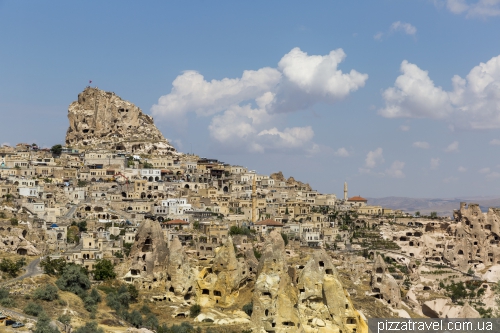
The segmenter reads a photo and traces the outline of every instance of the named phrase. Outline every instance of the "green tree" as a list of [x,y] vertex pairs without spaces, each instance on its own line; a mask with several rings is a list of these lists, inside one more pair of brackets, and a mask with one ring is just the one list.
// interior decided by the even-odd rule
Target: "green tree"
[[289,242],[287,234],[283,233],[281,233],[282,238],[284,242],[285,246],[287,246]]
[[58,144],[55,145],[51,147],[51,152],[55,155],[60,155],[62,151],[62,145]]
[[435,212],[431,212],[430,215],[431,219],[436,219],[438,217],[437,212],[433,211]]
[[135,310],[132,311],[132,312],[127,315],[127,321],[133,326],[137,328],[139,328],[141,325],[142,327],[143,321],[142,316],[139,311]]
[[155,330],[158,328],[159,324],[158,319],[153,313],[148,313],[150,314],[147,314],[143,324],[144,324],[145,327],[151,329],[151,330]]
[[71,292],[81,297],[85,295],[86,290],[90,289],[91,284],[86,272],[82,267],[72,264],[64,266],[61,276],[57,279],[56,284],[61,290]]
[[79,187],[84,187],[88,185],[88,182],[84,180],[78,180],[77,185]]
[[51,322],[51,320],[45,312],[41,312],[38,317],[37,323],[35,328],[34,333],[60,333],[59,329],[54,325]]
[[195,304],[190,307],[190,317],[194,318],[198,316],[200,314],[201,310],[201,306],[197,304]]
[[71,322],[71,316],[67,314],[63,314],[61,315],[56,319],[60,322],[66,325],[69,325]]
[[0,263],[0,271],[6,273],[11,277],[16,277],[21,269],[26,263],[26,259],[24,258],[18,259],[18,260],[14,262],[13,260],[6,258],[4,258]]
[[16,226],[19,224],[18,221],[18,219],[13,217],[13,218],[10,219],[10,221],[11,225]]
[[114,266],[110,261],[106,259],[101,259],[103,260],[98,260],[95,266],[94,267],[93,276],[94,274],[94,279],[100,281],[106,280],[113,279],[116,277],[116,273],[114,271]]
[[87,322],[85,325],[80,327],[73,332],[75,333],[104,333],[104,331],[102,328],[98,328],[98,324],[94,321],[90,321],[92,322]]
[[123,246],[123,250],[125,254],[126,257],[128,257],[130,253],[132,245],[134,244],[132,243],[124,243]]
[[415,214],[415,216],[420,217],[420,211],[416,211]]
[[43,312],[43,308],[38,304],[33,302],[29,302],[25,307],[23,310],[23,312],[29,315],[33,316],[37,316]]
[[52,301],[59,298],[58,292],[58,288],[56,286],[49,284],[46,285],[38,288],[33,292],[33,299],[45,300],[46,301]]
[[57,276],[61,274],[62,274],[64,268],[67,264],[65,260],[61,258],[52,260],[49,255],[46,258],[40,261],[40,265],[44,271],[44,273],[53,276]]
[[253,303],[249,303],[244,305],[242,310],[249,316],[251,316],[253,312]]

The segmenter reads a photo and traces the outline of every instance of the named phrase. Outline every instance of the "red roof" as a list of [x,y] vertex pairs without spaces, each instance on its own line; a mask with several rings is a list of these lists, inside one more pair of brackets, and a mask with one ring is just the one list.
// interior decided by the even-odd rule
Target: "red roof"
[[259,225],[274,226],[283,226],[283,224],[272,219],[265,219],[267,220],[260,221],[255,223],[255,225]]
[[163,222],[162,224],[169,225],[187,225],[190,223],[183,220],[177,219],[174,220],[172,220],[167,222]]
[[348,201],[364,202],[368,202],[366,201],[368,200],[359,196],[355,196],[348,199]]

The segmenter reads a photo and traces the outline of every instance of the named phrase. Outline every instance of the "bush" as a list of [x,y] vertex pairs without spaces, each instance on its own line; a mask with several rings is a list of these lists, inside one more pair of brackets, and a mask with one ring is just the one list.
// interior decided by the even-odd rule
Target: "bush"
[[9,308],[17,306],[13,299],[9,298],[4,298],[0,300],[0,305],[1,305],[5,307],[9,307]]
[[123,284],[117,291],[109,293],[106,298],[107,305],[118,313],[125,311],[123,310],[128,310],[130,301],[132,297],[128,290],[130,289],[126,288]]
[[16,226],[19,224],[17,219],[16,218],[12,218],[10,219],[11,225]]
[[82,267],[72,264],[65,266],[60,277],[56,282],[56,285],[62,290],[71,292],[81,297],[85,295],[86,290],[90,289],[91,284],[86,272]]
[[56,299],[58,299],[59,295],[58,294],[58,288],[55,286],[48,284],[48,285],[36,289],[33,294],[33,299],[36,299],[48,301],[52,301]]
[[159,323],[157,318],[153,313],[149,313],[146,317],[144,321],[144,326],[149,329],[154,330],[159,326]]
[[146,305],[143,305],[140,310],[140,311],[143,315],[147,315],[151,313],[152,312],[150,308]]
[[253,312],[253,303],[249,303],[245,305],[244,305],[242,309],[248,316],[251,316]]
[[104,331],[102,328],[98,328],[98,324],[96,322],[92,321],[91,322],[87,322],[84,326],[79,327],[78,329],[73,332],[75,333],[104,333]]
[[1,288],[0,289],[0,300],[3,299],[8,298],[9,296],[9,290],[3,287]]
[[64,268],[67,264],[65,260],[61,258],[62,259],[57,259],[53,260],[48,256],[40,262],[40,265],[43,269],[45,274],[47,274],[53,276],[57,276],[61,274],[62,274]]
[[33,302],[29,302],[23,310],[26,314],[34,316],[37,316],[43,312],[43,308],[40,305]]
[[190,307],[190,317],[194,318],[198,316],[201,312],[201,306],[197,304],[195,304]]
[[56,319],[60,322],[66,325],[70,324],[71,320],[71,316],[67,314],[62,314],[64,315],[61,315]]
[[281,233],[281,235],[283,239],[285,246],[287,246],[289,242],[287,234],[283,233]]
[[114,271],[114,267],[110,260],[104,259],[100,260],[99,259],[94,267],[94,269],[93,274],[95,279],[99,281],[113,279],[116,277],[116,273]]
[[35,329],[32,333],[60,333],[60,332],[58,328],[51,325],[51,320],[45,312],[41,312],[38,318],[37,323]]
[[137,328],[139,328],[141,325],[142,327],[143,321],[142,316],[139,311],[135,310],[132,311],[132,312],[128,314],[126,320],[133,326]]
[[0,263],[0,271],[7,273],[10,277],[16,277],[21,269],[26,263],[26,259],[25,258],[21,258],[16,261],[15,262],[9,259],[3,259]]
[[257,260],[259,260],[262,254],[256,249],[254,249],[253,252],[254,252],[254,256],[255,256]]
[[250,235],[250,229],[246,228],[241,228],[237,226],[231,226],[229,232],[230,235]]

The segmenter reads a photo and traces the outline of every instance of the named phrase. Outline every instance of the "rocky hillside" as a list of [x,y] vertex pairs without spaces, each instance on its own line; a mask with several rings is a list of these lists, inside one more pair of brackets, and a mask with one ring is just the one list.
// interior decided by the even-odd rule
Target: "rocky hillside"
[[152,154],[165,155],[178,154],[175,149],[163,136],[154,124],[152,117],[143,113],[140,108],[129,102],[122,99],[114,93],[101,90],[97,88],[88,87],[78,95],[78,100],[70,104],[68,111],[69,127],[66,134],[66,144],[76,148],[97,148],[128,151],[139,154]]

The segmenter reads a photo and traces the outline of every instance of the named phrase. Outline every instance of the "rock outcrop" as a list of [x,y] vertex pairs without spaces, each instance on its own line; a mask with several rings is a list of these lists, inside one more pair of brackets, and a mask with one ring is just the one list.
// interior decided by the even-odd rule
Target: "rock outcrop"
[[279,333],[284,332],[300,332],[300,325],[299,312],[297,307],[298,299],[298,292],[291,279],[288,273],[287,266],[285,248],[284,242],[279,232],[273,230],[266,240],[260,260],[257,275],[254,292],[252,299],[253,303],[252,321],[258,333],[271,331]]
[[19,228],[11,227],[6,228],[8,229],[0,228],[0,251],[10,253],[32,256],[40,255],[41,254],[40,250],[36,248],[33,244],[26,239],[27,231],[23,229]]
[[449,299],[437,299],[425,302],[422,306],[422,310],[423,314],[431,318],[481,318],[480,314],[476,310],[470,306],[468,302],[462,306],[452,304]]
[[162,230],[159,223],[146,219],[141,224],[135,236],[135,241],[132,246],[128,260],[130,269],[124,277],[125,281],[129,282],[133,282],[137,284],[139,288],[155,288],[160,286],[160,282],[164,280],[165,276],[165,265],[168,251],[164,239]]
[[193,286],[197,272],[194,272],[190,265],[189,260],[183,248],[181,243],[177,237],[174,237],[169,246],[168,253],[169,253],[166,266],[166,287],[170,299],[172,300],[176,297],[182,296],[186,300],[190,299],[192,293],[194,294],[192,286]]
[[175,149],[163,136],[154,124],[152,117],[143,113],[140,108],[127,101],[123,100],[112,92],[108,92],[95,88],[88,87],[78,95],[78,100],[70,105],[68,111],[69,127],[66,134],[66,144],[78,148],[99,148],[141,154],[150,154],[167,155],[178,154]]
[[401,295],[400,288],[398,284],[394,278],[389,272],[386,264],[383,259],[381,255],[378,255],[374,263],[372,273],[371,280],[371,284],[372,292],[376,294],[376,297],[384,300],[394,308],[399,308],[401,304]]
[[238,259],[235,254],[233,242],[230,236],[224,245],[216,249],[216,254],[211,267],[206,267],[201,270],[197,281],[196,290],[198,303],[203,306],[212,306],[217,305],[223,307],[233,305],[239,295],[239,289],[244,286],[245,282],[249,279],[250,273],[249,268],[243,258]]
[[319,250],[314,252],[313,256],[301,271],[298,279],[297,288],[299,289],[298,306],[300,322],[304,332],[308,333],[325,332],[363,332],[367,331],[367,326],[359,312],[355,310],[348,294],[344,289],[341,283],[336,269],[331,259],[324,250]]

